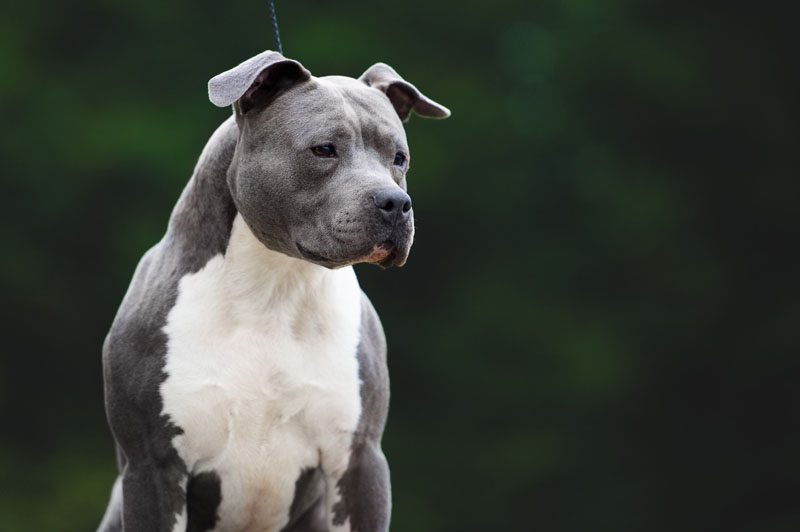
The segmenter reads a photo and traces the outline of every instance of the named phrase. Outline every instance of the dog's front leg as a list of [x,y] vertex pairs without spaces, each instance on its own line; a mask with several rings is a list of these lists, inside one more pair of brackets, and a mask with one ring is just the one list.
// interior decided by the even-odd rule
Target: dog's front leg
[[338,496],[330,508],[333,530],[349,530],[357,532],[383,532],[388,530],[391,505],[391,498],[388,466],[380,445],[388,409],[389,385],[386,357],[386,341],[376,312],[367,297],[362,295],[362,311],[361,338],[358,348],[359,371],[361,382],[361,402],[362,410],[358,428],[353,437],[347,468],[332,484],[329,480],[328,490]]
[[347,470],[337,483],[335,490],[341,498],[332,507],[332,530],[338,530],[360,532],[383,532],[388,531],[391,505],[389,474],[387,463],[377,441],[365,441],[354,444]]
[[185,497],[186,477],[182,463],[150,459],[134,459],[125,466],[122,477],[123,507],[123,532],[185,532],[187,524],[186,499]]
[[[103,346],[103,361],[106,409],[109,425],[116,440],[118,464],[120,469],[122,504],[115,504],[119,516],[109,515],[109,521],[122,523],[124,532],[184,532],[186,528],[186,489],[188,478],[186,464],[179,455],[173,440],[183,432],[163,412],[163,401],[160,391],[160,384],[164,379],[163,362],[167,339],[148,319],[160,323],[159,319],[138,314],[140,305],[124,303]],[[149,271],[149,260],[147,255],[138,268],[129,294],[136,294],[143,289],[135,282]]]
[[155,394],[153,385],[141,387],[151,395],[130,393],[119,385],[114,387],[112,364],[106,366],[107,398],[107,408],[109,423],[118,445],[118,458],[121,474],[121,504],[117,504],[118,519],[122,522],[124,532],[185,532],[187,517],[186,505],[187,468],[173,444],[173,439],[181,430],[169,423],[165,417],[159,414],[161,402]]

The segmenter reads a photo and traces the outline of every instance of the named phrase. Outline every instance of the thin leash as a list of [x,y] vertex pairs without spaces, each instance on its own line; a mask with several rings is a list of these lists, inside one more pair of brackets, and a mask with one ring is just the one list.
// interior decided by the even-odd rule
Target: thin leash
[[269,6],[271,15],[271,19],[274,32],[275,39],[277,44],[277,49],[280,54],[283,55],[283,50],[280,37],[277,19],[275,7],[274,0],[269,0]]

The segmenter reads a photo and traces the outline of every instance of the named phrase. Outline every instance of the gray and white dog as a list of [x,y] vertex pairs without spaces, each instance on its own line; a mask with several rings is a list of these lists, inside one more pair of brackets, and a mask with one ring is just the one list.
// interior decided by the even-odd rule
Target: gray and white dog
[[427,98],[384,63],[372,66],[358,79],[338,76],[314,77],[299,63],[268,50],[209,80],[209,99],[218,106],[233,106],[233,115],[214,132],[171,216],[165,237],[143,256],[105,342],[103,352],[106,410],[116,443],[120,472],[99,531],[152,532],[193,531],[382,531],[388,528],[390,505],[389,473],[380,442],[389,404],[384,332],[374,309],[359,287],[352,265],[363,261],[386,267],[405,263],[414,235],[413,213],[406,187],[409,152],[402,123],[412,111],[427,117],[446,118],[450,111]]

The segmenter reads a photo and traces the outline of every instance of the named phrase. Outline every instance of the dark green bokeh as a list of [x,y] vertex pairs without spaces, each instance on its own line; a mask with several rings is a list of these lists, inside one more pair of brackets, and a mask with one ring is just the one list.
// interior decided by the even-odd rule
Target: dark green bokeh
[[[358,75],[375,61],[384,61],[454,113],[445,123],[414,118],[406,125],[414,159],[409,181],[419,225],[410,263],[400,271],[358,267],[360,280],[381,314],[389,340],[393,401],[384,446],[392,468],[394,495],[393,531],[787,531],[800,529],[800,426],[798,420],[798,288],[799,108],[793,17],[763,6],[665,1],[417,2],[398,3],[297,1],[277,3],[286,53],[317,74]],[[0,361],[0,531],[86,531],[98,525],[115,472],[112,445],[103,414],[99,348],[140,255],[162,235],[170,211],[209,135],[230,112],[207,102],[206,79],[273,45],[266,1],[27,1],[3,8],[0,18],[0,157],[3,189],[1,270],[3,351]]]

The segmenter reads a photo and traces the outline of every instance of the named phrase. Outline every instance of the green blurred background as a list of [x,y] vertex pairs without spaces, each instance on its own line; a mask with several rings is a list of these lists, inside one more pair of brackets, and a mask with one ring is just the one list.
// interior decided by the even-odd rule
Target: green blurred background
[[[797,263],[800,117],[794,18],[772,7],[727,2],[649,1],[409,1],[401,3],[298,0],[277,2],[285,51],[316,74],[358,75],[375,61],[385,61],[454,114],[444,123],[413,118],[406,126],[414,160],[409,182],[418,223],[416,244],[405,269],[357,268],[362,283],[381,315],[389,339],[393,397],[384,446],[393,471],[393,531],[800,531],[799,295]],[[265,0],[236,2],[127,0],[30,1],[3,5],[0,20],[0,167],[3,188],[1,273],[3,344],[0,368],[0,531],[87,531],[98,525],[116,470],[103,410],[100,346],[141,254],[162,236],[168,215],[210,133],[230,114],[207,101],[206,80],[274,44]]]

